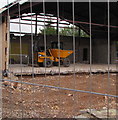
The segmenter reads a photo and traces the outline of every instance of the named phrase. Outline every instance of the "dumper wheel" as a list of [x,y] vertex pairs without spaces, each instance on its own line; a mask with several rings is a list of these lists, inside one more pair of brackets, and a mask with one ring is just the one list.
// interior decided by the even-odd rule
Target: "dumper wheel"
[[60,63],[58,62],[54,62],[52,63],[56,66],[58,66],[60,65],[58,64],[63,65],[63,60],[61,58]]
[[60,64],[57,62],[53,62],[54,67],[55,66],[58,66]]
[[46,67],[51,67],[53,62],[51,62],[53,61],[48,58],[46,58],[45,60],[44,58],[43,66]]
[[70,60],[67,58],[66,57],[63,61],[63,66],[65,67],[69,67],[70,65]]

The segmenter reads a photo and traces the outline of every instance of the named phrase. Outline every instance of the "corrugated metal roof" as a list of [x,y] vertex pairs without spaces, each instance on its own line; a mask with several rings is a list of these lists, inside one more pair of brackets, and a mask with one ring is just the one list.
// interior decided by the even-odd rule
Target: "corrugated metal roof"
[[19,0],[17,0],[7,5],[0,9],[0,14],[1,14],[6,11],[6,10],[10,8],[16,4],[19,3]]
[[[99,25],[90,24],[92,25],[92,34],[93,36],[98,38],[102,37],[107,38],[108,34],[107,33],[108,28],[107,27],[107,7],[107,2],[98,2],[100,3],[93,2],[92,4],[91,2],[92,18],[92,23],[99,24],[103,24],[103,26]],[[85,31],[89,33],[90,32],[89,23],[89,3],[82,2],[78,2],[74,5],[75,7],[75,12],[74,10],[75,16],[75,24]],[[118,4],[114,2],[110,2],[110,25],[112,26],[116,26],[115,28],[111,27],[110,28],[111,35],[115,40],[118,35],[118,19]],[[70,2],[60,2],[59,5],[59,9],[60,17],[66,20],[70,20],[71,21],[73,20],[72,3]],[[0,10],[0,14],[3,13],[3,16],[7,15],[7,9],[10,8],[10,13],[11,19],[13,19],[18,18],[19,14],[18,3],[20,2],[17,0],[16,1],[1,9]],[[47,2],[45,3],[46,13],[49,14],[54,14],[56,17],[57,15],[57,3],[55,2]],[[43,13],[43,3],[41,2],[32,2],[32,13],[35,13],[40,14],[38,13]],[[20,3],[20,13],[21,15],[25,13],[26,14],[30,13],[31,11],[30,7],[30,3],[25,1],[26,2]],[[89,24],[79,23],[82,21],[83,21]]]
[[4,12],[7,8],[1,8],[0,10],[0,14]]

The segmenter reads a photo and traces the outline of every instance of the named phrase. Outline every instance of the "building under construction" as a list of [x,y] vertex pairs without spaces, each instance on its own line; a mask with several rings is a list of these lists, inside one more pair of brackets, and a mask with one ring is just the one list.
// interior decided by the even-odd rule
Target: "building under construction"
[[[89,0],[85,2],[71,1],[66,2],[58,1],[50,1],[45,0],[41,1],[34,1],[32,0],[24,2],[22,0],[13,2],[0,9],[0,69],[1,73],[0,77],[3,84],[1,84],[1,89],[3,86],[3,99],[3,106],[0,107],[3,108],[2,117],[5,118],[68,118],[84,117],[82,116],[79,117],[81,109],[86,109],[86,114],[90,113],[88,117],[95,118],[112,118],[113,117],[117,119],[117,115],[110,116],[112,110],[117,112],[117,97],[116,79],[117,69],[116,65],[118,60],[118,40],[117,42],[118,33],[118,12],[117,14],[118,7],[117,2],[111,2],[107,1],[103,2],[93,2]],[[64,67],[61,65],[61,61],[56,65],[52,66],[49,68],[45,66],[43,67],[38,65],[38,53],[40,49],[46,52],[46,50],[51,48],[53,42],[57,43],[57,49],[62,49],[59,45],[63,44],[63,50],[70,50],[74,52],[67,57],[70,61],[70,67]],[[10,103],[14,106],[14,110],[8,104],[5,104],[4,99],[9,103],[10,98],[15,97],[17,88],[21,92],[21,98],[16,96],[15,101]],[[28,101],[31,96],[28,98],[28,94],[30,95],[33,91],[34,95],[34,99],[33,99],[35,107],[31,107]],[[106,116],[100,113],[101,117],[98,116],[97,110],[103,110],[104,108],[106,111]],[[72,104],[69,108],[65,108],[62,104],[66,104],[66,100],[62,98],[67,98],[67,106]],[[25,96],[25,89],[29,89],[29,93]],[[42,100],[38,95],[36,97],[35,91],[42,96]],[[98,106],[94,106],[95,101],[97,101],[99,105]],[[41,105],[41,101],[46,101],[45,104]],[[98,73],[99,73],[98,77],[92,75]],[[34,112],[28,113],[27,109]],[[73,102],[77,102],[77,106],[73,104]],[[30,90],[29,86],[32,86],[33,89]],[[85,100],[87,103],[89,99],[89,104],[85,104]],[[56,75],[55,78],[49,75]],[[76,111],[72,110],[75,106]],[[50,33],[46,32],[48,27],[49,32]],[[60,55],[59,57],[55,58],[60,60]],[[30,107],[27,107],[26,104],[29,104]],[[79,101],[79,93],[81,97]],[[10,113],[10,108],[13,110]],[[27,79],[24,75],[29,77]],[[50,96],[47,95],[49,91]],[[51,104],[55,102],[54,106]],[[84,77],[83,73],[86,73]],[[100,74],[104,72],[104,75]],[[40,75],[38,77],[34,75]],[[7,91],[9,88],[11,91]],[[60,103],[56,103],[56,99],[58,102]],[[15,109],[15,115],[13,114]],[[51,34],[51,29],[53,31]],[[99,104],[102,102],[104,104]],[[111,91],[108,89],[111,88]],[[55,83],[55,79],[57,80]],[[96,112],[97,114],[93,114]]]

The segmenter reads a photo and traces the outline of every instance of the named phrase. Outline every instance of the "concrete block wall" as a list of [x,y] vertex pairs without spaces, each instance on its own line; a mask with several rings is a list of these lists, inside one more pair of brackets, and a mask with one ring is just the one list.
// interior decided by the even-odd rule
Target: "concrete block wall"
[[[68,37],[60,36],[60,42],[63,42],[63,48],[66,50],[73,50],[73,41],[72,37]],[[51,46],[51,42],[53,42],[57,41],[58,43],[58,38],[55,34],[55,36],[49,35],[47,36],[46,37],[46,45],[49,49]],[[42,35],[38,35],[40,36],[35,37],[35,41],[38,41],[38,45],[40,46],[44,46],[44,36]],[[72,63],[73,59],[73,55],[72,53],[69,57],[69,58],[71,61]]]
[[[89,43],[90,45],[89,41],[90,43],[89,38],[76,38],[76,41],[78,41],[77,50],[78,48],[78,59],[79,63],[89,63],[90,55],[90,48]],[[87,61],[83,61],[83,49],[85,49],[86,48],[88,52],[87,53]]]
[[116,55],[118,47],[117,49],[116,47],[116,40],[115,40],[111,42],[111,63],[116,64],[117,57],[117,53]]
[[[93,39],[93,48],[92,53],[93,51],[92,56],[93,60],[92,58],[93,63],[98,63],[99,65],[99,63],[103,64],[107,64],[108,62],[108,39]],[[116,42],[113,40],[111,40],[110,47],[110,63],[113,64],[115,63],[116,57]]]
[[[92,39],[92,63],[95,64],[93,63],[103,64],[107,64],[108,52],[108,40],[106,39]],[[90,42],[89,38],[82,38],[76,37],[75,40],[75,50],[76,58],[75,56],[76,60],[74,61],[81,63],[89,63],[90,61]],[[73,50],[73,38],[69,36],[60,36],[60,41],[64,43],[64,49],[71,50]],[[116,42],[111,40],[110,49],[110,61],[111,63],[115,63],[116,55],[116,44],[115,46]],[[51,35],[46,37],[47,42],[47,46],[51,47],[50,46],[52,41],[58,41],[58,40],[57,36],[51,36]],[[87,60],[88,61],[83,61],[83,49],[86,48],[88,49]],[[43,46],[44,43],[43,36],[39,36],[40,38],[39,40],[41,45]],[[69,56],[69,60],[70,59],[72,63],[73,61],[73,54]]]
[[[75,40],[75,56],[76,54],[75,59],[75,61],[78,62],[82,63],[83,61],[83,48],[88,48],[88,62],[89,60],[89,39],[87,38],[82,38],[76,37]],[[64,42],[63,43],[64,46],[63,46],[65,50],[73,50],[73,37],[67,36],[60,36],[60,42]],[[48,35],[46,38],[46,42],[48,47],[51,47],[51,42],[58,41],[58,40],[57,36]],[[40,46],[44,46],[44,37],[41,35],[37,36],[35,39],[37,42],[38,40],[38,45]],[[69,57],[70,61],[73,62],[74,62],[73,59],[73,55],[72,53]]]
[[107,39],[101,39],[103,40],[99,39],[95,39],[91,40],[93,41],[93,47],[92,45],[93,51],[92,52],[93,60],[92,58],[93,63],[100,63],[107,64],[108,59],[107,61],[108,51],[108,47],[107,43],[108,45]]
[[[108,45],[107,39],[92,39],[92,63],[94,64],[98,63],[96,64],[107,64],[107,59],[108,51],[107,53],[108,48],[106,47],[108,47],[107,43]],[[90,55],[90,42],[89,38],[82,38],[76,37],[75,40],[75,56],[76,54],[75,59],[76,57],[75,61],[79,63],[89,63]],[[64,48],[66,50],[73,50],[73,37],[67,36],[60,36],[60,42],[63,42]],[[22,44],[26,44],[27,43],[28,45],[26,53],[30,56],[30,59],[32,55],[31,54],[31,35],[26,35],[22,37]],[[34,48],[35,51],[36,47],[40,46],[44,46],[44,36],[42,35],[37,35],[39,36],[35,36],[33,40],[34,40],[34,44],[36,44]],[[58,39],[56,35],[55,36],[51,35],[47,35],[49,36],[46,36],[46,44],[49,49],[51,46],[51,42],[58,41]],[[114,63],[114,59],[116,59],[115,56],[116,58],[116,53],[115,42],[112,41],[111,44],[111,63]],[[88,52],[87,53],[87,61],[83,61],[83,49],[86,48]],[[69,57],[69,58],[73,64],[73,55],[72,53]],[[19,38],[17,37],[16,41],[19,41]],[[13,40],[12,41],[13,43]],[[15,40],[14,41],[15,43]]]

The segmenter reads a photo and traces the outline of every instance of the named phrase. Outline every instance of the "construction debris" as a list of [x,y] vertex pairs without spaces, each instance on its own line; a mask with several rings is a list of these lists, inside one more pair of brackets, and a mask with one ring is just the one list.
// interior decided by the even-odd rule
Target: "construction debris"
[[[3,104],[3,109],[2,114],[3,112],[3,118],[8,118],[12,117],[17,118],[22,118],[21,112],[22,114],[22,108],[23,110],[23,117],[28,119],[29,118],[36,118],[37,115],[39,119],[40,118],[74,118],[87,118],[85,119],[97,117],[102,113],[102,117],[103,116],[107,109],[108,98],[104,96],[100,95],[96,95],[87,93],[76,92],[67,90],[52,88],[42,87],[25,84],[22,84],[22,86],[18,85],[17,89],[11,90],[11,88],[9,87],[3,86],[4,89],[2,90],[3,96],[3,100],[2,98]],[[63,88],[68,88],[72,89],[76,88],[78,90],[83,90],[88,91],[89,89],[87,86],[90,81],[90,79],[87,74],[77,74],[75,75],[76,79],[76,82],[74,82],[73,75],[69,75],[51,76],[52,75],[40,76],[42,75],[35,76],[35,79],[32,79],[32,76],[26,76],[18,77],[18,81],[21,81],[31,83],[48,85],[55,86],[59,86]],[[108,90],[107,82],[108,74],[93,74],[91,78],[92,90],[92,91],[100,93],[106,93],[107,88]],[[115,95],[116,93],[116,88],[113,84],[117,85],[116,79],[116,75],[110,75],[110,91],[107,91],[109,95]],[[112,112],[111,114],[115,116],[114,111],[116,108],[118,104],[115,97],[109,97],[109,107]],[[94,110],[92,111],[88,111],[90,110],[86,109],[90,107]],[[91,102],[93,104],[90,104],[90,100]],[[95,118],[98,119],[102,119],[100,118]]]
[[106,118],[113,118],[111,119],[116,120],[118,116],[117,117],[118,110],[114,109],[109,109],[109,111],[106,107],[106,109],[99,110],[93,109],[85,109],[80,111],[81,113],[81,115],[73,117],[77,119],[84,118],[88,119],[86,120],[91,120],[91,118],[95,119],[96,120],[104,120]]
[[10,80],[12,80],[17,81],[18,79],[18,77],[17,77],[12,73],[7,70],[3,71],[3,85],[8,86],[13,89],[16,89],[18,85],[18,83],[16,82],[10,82]]

